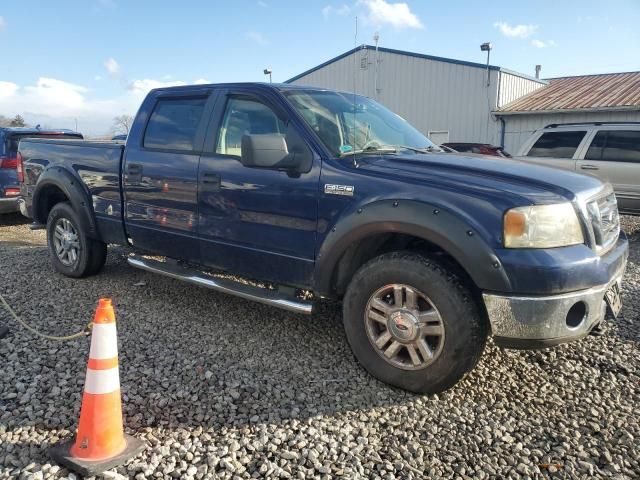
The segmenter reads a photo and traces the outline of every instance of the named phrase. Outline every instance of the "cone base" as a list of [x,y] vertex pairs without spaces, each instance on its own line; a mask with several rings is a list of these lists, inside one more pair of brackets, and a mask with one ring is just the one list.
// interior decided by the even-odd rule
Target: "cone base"
[[97,461],[92,461],[73,457],[70,452],[71,448],[74,443],[74,439],[59,444],[49,449],[49,456],[59,464],[85,477],[94,476],[105,471],[124,464],[144,450],[147,446],[143,441],[129,435],[125,435],[126,448],[116,456],[110,458]]

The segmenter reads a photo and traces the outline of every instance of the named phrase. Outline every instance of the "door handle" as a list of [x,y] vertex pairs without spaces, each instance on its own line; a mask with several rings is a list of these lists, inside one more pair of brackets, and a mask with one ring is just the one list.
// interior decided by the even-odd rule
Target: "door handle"
[[202,176],[202,183],[211,189],[219,189],[221,184],[221,179],[220,175],[213,173],[204,173]]
[[598,168],[597,166],[588,164],[583,164],[585,165],[581,165],[581,169],[586,170],[599,170],[599,166]]
[[133,163],[127,165],[127,173],[130,175],[141,175],[142,171],[142,165]]

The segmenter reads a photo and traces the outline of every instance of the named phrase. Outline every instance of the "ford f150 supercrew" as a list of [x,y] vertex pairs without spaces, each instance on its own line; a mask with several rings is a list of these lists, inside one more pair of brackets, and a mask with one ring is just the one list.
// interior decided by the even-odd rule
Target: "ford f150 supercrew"
[[[588,334],[608,315],[616,316],[621,308],[620,286],[628,255],[628,242],[620,230],[616,199],[611,186],[589,176],[503,158],[445,154],[407,122],[371,99],[348,93],[290,85],[224,84],[164,88],[151,91],[141,105],[126,143],[27,139],[19,144],[19,168],[23,173],[21,211],[34,220],[33,228],[46,228],[53,267],[66,276],[81,277],[97,273],[105,262],[107,243],[131,246],[130,265],[299,313],[311,314],[314,298],[342,299],[345,334],[356,357],[369,372],[384,382],[415,392],[439,392],[452,386],[476,365],[490,334],[498,345],[516,348],[536,348],[576,340]],[[240,276],[255,282],[229,280]]]

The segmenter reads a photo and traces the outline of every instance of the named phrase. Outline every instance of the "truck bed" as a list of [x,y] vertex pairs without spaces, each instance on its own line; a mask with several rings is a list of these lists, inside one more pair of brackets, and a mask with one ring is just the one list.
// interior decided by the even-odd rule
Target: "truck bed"
[[86,198],[90,200],[100,238],[109,243],[122,243],[124,236],[122,217],[121,172],[124,143],[119,141],[69,140],[54,139],[26,139],[21,141],[19,150],[23,159],[25,181],[21,192],[29,210],[32,204],[33,191],[40,175],[48,166],[59,166],[60,168],[48,169],[47,175],[65,176],[67,183],[76,179],[86,194]]

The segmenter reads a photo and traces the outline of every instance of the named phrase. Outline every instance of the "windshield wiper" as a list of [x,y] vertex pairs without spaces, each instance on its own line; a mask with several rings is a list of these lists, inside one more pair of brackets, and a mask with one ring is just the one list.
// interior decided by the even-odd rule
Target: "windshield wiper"
[[436,146],[417,147],[402,145],[385,145],[377,147],[371,146],[364,149],[354,150],[342,153],[341,156],[344,157],[356,154],[381,153],[398,153],[398,149],[403,149],[413,151],[417,153],[423,153],[444,152],[444,150]]
[[397,153],[398,149],[393,146],[389,146],[375,147],[371,146],[364,149],[354,150],[347,152],[341,153],[341,157],[351,156],[357,154],[364,154],[387,153]]
[[401,145],[396,146],[399,148],[410,150],[419,153],[424,153],[443,152],[444,150],[436,146],[418,147],[409,146]]

